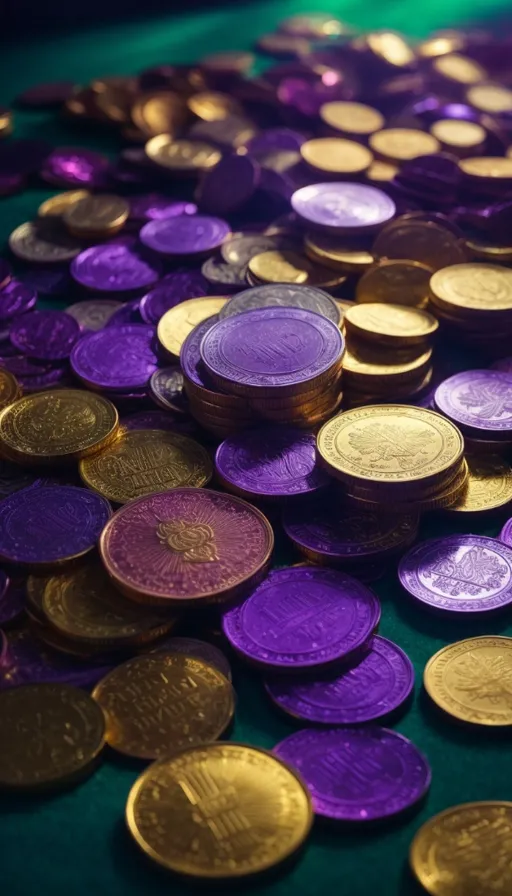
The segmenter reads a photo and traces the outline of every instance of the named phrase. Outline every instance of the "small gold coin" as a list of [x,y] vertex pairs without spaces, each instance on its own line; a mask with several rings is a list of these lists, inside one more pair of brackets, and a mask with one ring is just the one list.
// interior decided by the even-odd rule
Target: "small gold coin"
[[203,141],[182,139],[174,140],[169,134],[161,134],[154,137],[146,143],[145,150],[146,154],[152,162],[165,169],[176,174],[193,174],[208,170],[216,165],[221,160],[221,154],[218,149]]
[[504,157],[481,156],[468,158],[459,161],[459,167],[466,176],[476,179],[481,178],[483,179],[508,180],[512,179],[512,158]]
[[440,709],[455,718],[468,723],[487,726],[512,726],[512,703],[510,697],[510,682],[512,678],[512,638],[500,636],[480,636],[450,644],[439,651],[428,661],[424,671],[424,686],[429,696]]
[[456,152],[463,151],[475,150],[484,145],[487,135],[485,130],[482,126],[475,122],[453,119],[441,119],[432,124],[430,128],[430,133],[442,144],[443,148]]
[[35,684],[13,688],[0,693],[0,787],[19,790],[37,790],[70,783],[84,777],[92,771],[104,745],[105,735],[105,721],[101,709],[85,691],[68,685],[56,684]]
[[79,472],[86,485],[111,501],[121,504],[150,493],[164,491],[179,487],[201,487],[207,484],[213,472],[211,459],[207,451],[196,441],[180,434],[161,430],[126,430],[102,451],[80,461]]
[[464,85],[473,85],[485,80],[487,76],[486,70],[474,60],[469,57],[456,53],[442,55],[435,58],[432,64],[433,70],[437,73],[448,79]]
[[389,303],[374,302],[357,304],[345,314],[345,326],[348,333],[352,332],[357,336],[383,345],[398,346],[410,345],[423,342],[437,330],[439,325],[437,320],[429,313],[418,308]]
[[342,238],[316,233],[306,235],[304,247],[307,255],[313,260],[328,267],[348,273],[360,273],[368,268],[374,261],[373,255],[368,251],[346,243]]
[[21,463],[48,463],[85,457],[101,449],[115,436],[119,425],[117,410],[111,402],[103,397],[84,390],[61,389],[25,396],[0,412],[0,449],[9,457]]
[[493,312],[512,311],[512,270],[504,266],[474,262],[474,263],[452,265],[437,271],[430,280],[431,297],[434,304],[460,315],[461,309],[466,314],[482,313],[486,315]]
[[468,257],[464,241],[456,236],[449,228],[435,222],[411,218],[405,215],[392,221],[382,229],[376,238],[373,247],[374,254],[382,259],[402,260],[406,259],[423,263],[435,271],[450,265],[466,262]]
[[381,113],[376,109],[361,103],[344,101],[334,101],[323,104],[320,109],[320,117],[324,123],[344,133],[365,136],[383,128],[385,120]]
[[140,95],[132,107],[131,114],[135,126],[149,137],[163,134],[172,136],[185,124],[187,116],[187,110],[184,102],[178,93],[170,91],[157,91]]
[[166,351],[175,358],[179,358],[183,343],[191,331],[201,322],[211,316],[217,314],[226,303],[227,298],[223,296],[210,296],[187,300],[172,308],[163,315],[158,324],[157,335],[159,342]]
[[373,155],[366,147],[354,141],[334,137],[332,138],[318,138],[307,141],[301,146],[300,152],[303,159],[308,165],[316,171],[329,174],[344,175],[360,174],[367,170],[373,160]]
[[391,128],[378,131],[369,137],[369,148],[377,155],[391,162],[402,162],[414,159],[423,155],[439,153],[441,147],[437,139],[430,134],[419,130],[403,128]]
[[374,160],[366,172],[365,176],[369,181],[380,182],[388,182],[393,180],[399,170],[398,166],[391,164],[391,163],[379,160]]
[[376,55],[390,65],[402,67],[412,64],[415,60],[415,52],[403,37],[398,33],[391,31],[378,31],[368,34],[362,39],[372,51]]
[[488,84],[478,84],[470,87],[466,94],[466,99],[471,105],[480,110],[492,114],[509,112],[512,111],[512,90],[502,85],[498,84],[486,83]]
[[87,196],[68,206],[63,215],[63,219],[66,226],[75,236],[84,237],[106,235],[112,235],[120,230],[128,218],[129,212],[129,205],[126,200],[115,195],[103,194]]
[[196,116],[204,121],[212,121],[223,120],[229,116],[234,115],[243,115],[243,110],[239,103],[231,96],[224,93],[213,91],[202,91],[189,97],[187,103],[188,107]]
[[259,254],[250,259],[248,266],[249,272],[261,283],[289,283],[307,285],[329,288],[342,283],[345,278],[341,273],[335,273],[332,269],[310,263],[307,258],[291,250],[271,250]]
[[431,361],[432,355],[432,349],[409,350],[403,353],[395,352],[391,355],[389,351],[382,351],[371,345],[365,345],[360,342],[356,344],[353,340],[347,346],[343,361],[344,378],[347,384],[358,385],[360,389],[378,390],[383,387],[387,390],[391,387],[395,388],[401,383],[405,385],[415,380],[426,371]]
[[424,263],[410,260],[391,259],[389,260],[380,260],[365,272],[356,285],[356,301],[360,303],[387,302],[400,305],[422,307],[428,303],[430,280],[434,270]]
[[274,867],[297,852],[308,836],[313,816],[309,793],[296,772],[270,753],[252,746],[235,743],[219,743],[187,750],[153,765],[139,777],[129,795],[126,810],[127,825],[137,844],[152,860],[177,873],[204,879],[242,878]]
[[234,711],[234,698],[232,686],[222,673],[202,660],[178,654],[161,652],[138,656],[115,668],[96,685],[93,695],[106,716],[106,742],[114,749],[126,755],[142,759],[157,759],[179,750],[208,743],[219,738],[230,724]]
[[11,134],[13,130],[13,118],[12,114],[10,110],[6,110],[0,116],[0,139],[3,139]]
[[37,215],[41,218],[61,218],[68,209],[74,205],[80,200],[89,197],[89,191],[85,190],[73,190],[60,193],[43,202],[39,207]]
[[491,263],[500,263],[507,264],[512,262],[512,245],[500,245],[485,242],[480,236],[466,239],[466,245],[472,257],[476,260]]
[[480,454],[465,454],[469,470],[469,475],[466,488],[458,501],[450,507],[450,511],[456,512],[469,513],[490,511],[505,506],[512,501],[512,466],[500,455],[485,452]]
[[0,368],[0,410],[2,410],[10,405],[21,397],[21,389],[15,377],[8,371],[6,369]]
[[484,801],[457,805],[442,812],[427,821],[415,835],[410,848],[409,860],[413,873],[430,896],[495,896],[512,892],[512,802],[498,801]]

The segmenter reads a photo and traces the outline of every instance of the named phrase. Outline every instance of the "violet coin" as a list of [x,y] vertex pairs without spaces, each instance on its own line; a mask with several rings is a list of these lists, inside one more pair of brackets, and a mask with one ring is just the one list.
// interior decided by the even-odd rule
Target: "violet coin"
[[219,671],[231,682],[231,670],[229,662],[223,653],[214,645],[208,642],[193,638],[169,636],[159,641],[156,645],[151,648],[150,652],[168,651],[203,660],[210,665],[215,667]]
[[359,728],[341,728],[325,730],[302,730],[289,736],[274,748],[276,755],[292,765],[303,777],[311,794],[315,814],[340,821],[361,822],[375,821],[399,814],[422,799],[430,787],[431,773],[427,759],[412,742],[397,732],[377,726],[366,726]]
[[502,529],[499,536],[500,540],[505,544],[512,548],[512,519],[509,519],[505,524]]
[[115,312],[124,308],[122,303],[114,300],[104,299],[99,299],[95,300],[87,300],[81,301],[67,307],[65,313],[71,315],[78,323],[82,331],[96,331],[102,329],[107,323]]
[[452,376],[445,380],[436,388],[435,403],[438,410],[470,434],[474,432],[485,433],[491,438],[512,439],[512,375],[500,371],[483,369],[466,371]]
[[272,151],[298,151],[306,139],[300,132],[284,127],[276,127],[274,128],[268,128],[255,136],[247,143],[246,148],[249,154],[259,160],[260,155],[264,155]]
[[221,319],[235,315],[245,311],[271,307],[294,307],[316,312],[322,315],[338,326],[340,322],[340,312],[335,300],[322,290],[312,287],[299,285],[279,283],[262,285],[238,293],[229,300],[220,311],[219,315]]
[[[130,219],[140,221],[160,220],[185,214],[192,215],[197,213],[197,207],[194,203],[179,201],[170,198],[157,193],[151,193],[137,196],[133,196],[129,198],[130,208]],[[147,156],[144,155],[147,162]]]
[[64,187],[87,186],[97,186],[103,184],[108,167],[108,159],[96,152],[79,147],[61,147],[56,149],[45,159],[41,173],[42,177],[51,183]]
[[374,187],[348,182],[329,182],[309,185],[301,188],[294,193],[291,199],[292,208],[307,225],[332,231],[361,232],[378,228],[393,218],[396,210],[395,204],[385,192]]
[[48,369],[40,374],[25,376],[21,375],[17,377],[19,383],[24,393],[38,392],[58,386],[63,386],[74,387],[69,376],[69,371],[67,366],[60,366]]
[[512,549],[504,543],[489,537],[465,534],[427,540],[415,546],[401,559],[398,569],[399,580],[404,588],[418,601],[433,610],[454,613],[479,613],[497,610],[512,604]]
[[46,645],[33,634],[29,628],[8,633],[5,660],[0,666],[0,690],[25,684],[48,683],[56,682],[69,684],[84,688],[91,688],[111,670],[112,666],[81,661],[59,652]]
[[150,287],[160,278],[161,268],[157,261],[147,259],[142,253],[134,240],[125,239],[112,243],[90,247],[75,257],[71,266],[71,274],[78,283],[92,290],[103,292],[123,292]]
[[10,280],[0,291],[0,321],[3,322],[26,313],[32,310],[36,304],[37,299],[37,295],[36,291],[25,284],[17,280]]
[[28,356],[36,359],[52,361],[65,359],[69,356],[73,347],[80,335],[80,326],[74,318],[64,312],[52,310],[46,311],[34,311],[15,320],[11,326],[10,337],[12,343],[15,347]]
[[154,332],[153,327],[142,325],[127,325],[116,327],[114,331],[108,328],[83,336],[75,346],[71,355],[71,366],[76,376],[87,384],[95,388],[121,392],[127,392],[145,388],[157,367],[157,358],[153,350]]
[[187,337],[183,343],[180,355],[180,363],[184,376],[194,384],[202,388],[211,390],[213,387],[208,384],[207,377],[201,357],[200,351],[200,347],[203,337],[209,330],[219,319],[219,315],[213,315],[203,321],[195,327]]
[[229,214],[237,210],[249,200],[255,191],[259,177],[259,166],[247,155],[233,155],[225,155],[212,169],[205,174],[198,191],[198,203],[202,211],[220,214]]
[[148,293],[140,301],[140,314],[146,323],[156,325],[166,311],[183,301],[188,299],[201,297],[207,294],[209,286],[207,281],[200,271],[192,270],[188,271],[177,271],[167,275]]
[[0,625],[6,626],[12,623],[21,616],[25,608],[25,599],[26,593],[24,580],[16,580],[9,582],[3,571],[0,574]]
[[198,255],[211,252],[218,248],[229,235],[230,231],[228,223],[219,218],[205,215],[182,215],[176,217],[159,220],[153,220],[144,225],[140,232],[140,239],[143,244],[154,251],[163,255],[179,257],[179,256]]
[[339,571],[312,567],[300,566],[271,572],[267,578],[244,603],[226,611],[222,621],[223,631],[235,651],[251,662],[263,668],[291,672],[328,666],[345,659],[365,645],[375,630],[380,618],[380,606],[376,595],[359,581]]

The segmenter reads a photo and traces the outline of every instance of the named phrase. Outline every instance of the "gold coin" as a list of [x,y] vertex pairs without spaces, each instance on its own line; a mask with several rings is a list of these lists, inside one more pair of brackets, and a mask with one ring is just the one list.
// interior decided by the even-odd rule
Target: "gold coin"
[[213,146],[203,141],[182,139],[174,140],[169,134],[161,134],[149,140],[146,144],[145,151],[150,160],[162,168],[180,175],[187,174],[193,174],[208,170],[216,165],[221,160],[221,153]]
[[86,198],[90,195],[88,190],[74,190],[61,193],[48,199],[41,204],[38,209],[38,216],[41,218],[61,218],[67,210],[80,200]]
[[469,470],[469,475],[466,488],[458,501],[449,508],[451,512],[483,512],[493,510],[505,506],[512,501],[512,467],[504,458],[497,454],[485,452],[481,454],[467,454],[466,458]]
[[148,611],[122,597],[114,588],[106,572],[99,562],[92,562],[66,574],[54,576],[46,580],[42,600],[42,610],[46,620],[64,636],[87,645],[112,648],[147,643],[170,631],[174,622],[172,616],[164,617]]
[[422,307],[428,303],[430,279],[433,273],[433,269],[424,263],[410,260],[391,259],[379,261],[366,271],[356,284],[356,302],[361,303],[388,302],[400,305]]
[[340,284],[345,278],[341,273],[335,273],[332,269],[311,263],[303,256],[291,250],[272,250],[264,252],[252,257],[248,264],[249,271],[260,283],[290,283],[330,288]]
[[44,613],[42,604],[45,587],[49,579],[48,577],[29,575],[26,582],[26,594],[27,604],[26,609],[29,615],[38,621],[45,622],[46,618]]
[[428,694],[437,706],[454,718],[473,724],[489,726],[512,726],[512,703],[510,699],[510,682],[512,678],[512,638],[492,635],[470,638],[448,645],[436,653],[428,662],[424,671],[424,686]]
[[357,304],[345,314],[345,326],[348,333],[352,332],[357,336],[379,344],[399,347],[423,342],[437,330],[439,325],[435,317],[422,309],[391,303],[374,302],[370,303]]
[[103,194],[87,196],[68,206],[63,215],[63,219],[66,226],[73,234],[80,237],[95,236],[101,234],[111,235],[121,229],[128,217],[130,208],[128,202],[124,199],[115,195]]
[[109,400],[85,390],[71,389],[56,389],[23,397],[0,412],[0,449],[9,457],[21,463],[43,463],[87,457],[104,447],[116,434],[119,424],[117,410]]
[[4,409],[21,397],[21,389],[15,377],[6,369],[0,368],[0,410]]
[[423,155],[438,153],[441,148],[437,139],[430,134],[419,130],[404,128],[387,128],[376,132],[369,137],[369,148],[376,154],[392,162],[402,162],[414,159]]
[[50,264],[60,264],[71,261],[75,257],[83,250],[84,246],[79,240],[66,233],[63,229],[55,227],[49,220],[43,219],[38,222],[27,222],[20,225],[13,230],[8,239],[9,248],[16,257],[29,263]]
[[172,308],[163,315],[158,324],[157,331],[157,336],[160,343],[167,352],[175,358],[179,358],[183,343],[191,331],[201,322],[211,316],[217,314],[226,303],[227,298],[223,296],[210,296],[187,300]]
[[[430,384],[433,374],[433,369],[431,365],[426,371],[422,370],[419,375],[402,383],[389,385],[385,379],[382,386],[376,381],[363,383],[363,389],[358,382],[350,382],[345,384],[346,388],[345,395],[346,400],[345,404],[346,408],[350,408],[373,404],[377,401],[405,401],[423,392]],[[364,392],[364,386],[372,388],[371,392]]]
[[388,182],[393,180],[399,170],[398,166],[391,164],[391,163],[379,160],[374,160],[365,174],[366,178],[370,181],[379,182]]
[[136,100],[131,111],[132,118],[135,126],[149,137],[162,134],[173,135],[185,124],[187,116],[187,110],[184,102],[178,93],[170,91],[157,91],[140,95]]
[[369,251],[344,243],[342,239],[318,233],[306,235],[304,247],[307,255],[313,260],[328,267],[348,273],[360,273],[368,268],[374,261],[373,255]]
[[211,459],[207,451],[196,441],[180,434],[161,430],[126,430],[102,451],[80,461],[79,472],[86,485],[111,501],[121,504],[150,493],[168,490],[179,487],[203,487],[210,480],[213,472]]
[[381,113],[376,109],[361,103],[344,101],[325,102],[320,109],[320,117],[325,124],[342,132],[362,136],[366,136],[384,127],[385,120]]
[[411,381],[424,372],[429,365],[432,357],[432,349],[403,353],[393,352],[379,350],[373,345],[356,344],[352,341],[347,345],[343,361],[344,380],[348,384],[359,383],[361,388],[373,388],[375,379],[386,387]]
[[376,55],[388,64],[400,67],[411,65],[416,59],[415,53],[411,47],[401,35],[392,31],[377,31],[366,35],[362,39],[371,50]]
[[483,156],[460,160],[458,164],[462,172],[467,176],[472,178],[494,179],[498,181],[512,179],[512,158],[504,157],[484,157]]
[[258,748],[238,743],[219,743],[187,750],[153,765],[142,774],[130,791],[126,809],[127,825],[137,844],[152,860],[177,873],[204,879],[240,878],[270,869],[296,853],[306,840],[312,824],[313,815],[309,793],[296,772],[272,754]]
[[376,256],[385,259],[402,260],[406,259],[423,263],[435,271],[450,265],[466,262],[468,257],[463,239],[459,238],[449,229],[436,222],[414,219],[406,215],[398,218],[383,228],[377,236],[373,246],[373,251]]
[[212,121],[223,120],[232,115],[243,115],[243,110],[239,103],[231,96],[224,93],[213,91],[202,91],[192,95],[187,101],[188,108],[199,118],[205,121]]
[[[452,504],[456,502],[465,489],[468,476],[467,466],[465,462],[456,474],[452,481],[440,488],[436,486],[411,495],[404,498],[402,502],[393,497],[393,510],[397,512],[409,512],[413,510],[418,513],[449,508]],[[385,506],[381,497],[366,490],[350,485],[349,498],[367,509],[377,513],[382,512]]]
[[230,724],[234,711],[234,698],[232,686],[222,673],[204,661],[180,654],[160,652],[138,656],[113,669],[94,687],[93,696],[104,712],[106,723],[106,741],[112,748],[126,755],[142,759],[157,759],[179,750],[204,744],[218,739]]
[[13,118],[12,114],[10,110],[6,110],[0,116],[0,140],[10,135],[13,131]]
[[433,303],[457,314],[463,309],[464,314],[481,313],[487,317],[489,313],[504,311],[512,312],[512,270],[504,266],[479,263],[476,262],[449,266],[438,271],[431,277],[430,286]]
[[287,34],[299,36],[306,34],[310,37],[314,37],[319,39],[323,37],[331,37],[349,33],[349,29],[340,21],[327,13],[313,13],[311,14],[298,14],[287,18],[279,23],[279,28]]
[[357,142],[334,137],[330,138],[318,138],[309,140],[302,144],[300,151],[303,160],[312,168],[319,172],[340,175],[347,175],[360,174],[367,170],[373,160],[373,155],[367,148]]
[[429,58],[454,53],[464,48],[464,36],[459,32],[454,31],[452,32],[443,32],[441,35],[430,38],[420,43],[416,50],[421,57]]
[[495,896],[512,892],[512,802],[500,801],[483,801],[458,805],[447,809],[427,821],[415,835],[410,848],[409,860],[413,873],[430,896]]
[[35,684],[13,688],[0,693],[0,787],[19,790],[31,790],[48,788],[72,782],[85,776],[92,771],[104,745],[105,735],[105,722],[102,711],[90,696],[84,691],[68,685],[56,684]]
[[480,125],[474,122],[454,119],[440,119],[431,125],[430,132],[443,146],[443,148],[457,152],[477,149],[485,143],[487,136],[485,129]]
[[462,435],[450,421],[433,411],[410,406],[390,405],[369,406],[345,412],[327,423],[318,434],[317,447],[321,463],[336,477],[346,482],[355,484],[376,483],[392,491],[401,486],[427,487],[437,481],[461,461],[464,446]]
[[469,57],[456,53],[442,55],[435,58],[432,64],[433,71],[445,77],[460,84],[469,85],[473,85],[485,80],[487,76],[486,70],[474,60]]
[[478,84],[470,87],[466,94],[467,101],[474,107],[482,111],[492,114],[509,112],[512,111],[512,90],[502,85],[498,84],[486,83],[488,84]]

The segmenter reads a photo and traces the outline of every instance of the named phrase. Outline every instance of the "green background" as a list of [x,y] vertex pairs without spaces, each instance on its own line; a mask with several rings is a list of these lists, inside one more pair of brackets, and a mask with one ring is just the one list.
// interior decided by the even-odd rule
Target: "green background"
[[[467,623],[449,622],[415,609],[401,592],[394,573],[374,586],[382,601],[381,634],[397,642],[412,659],[416,672],[415,702],[394,726],[413,741],[429,757],[433,774],[432,788],[424,806],[409,818],[370,830],[315,827],[302,857],[290,871],[250,887],[253,894],[316,896],[320,893],[344,896],[412,896],[419,891],[407,868],[407,851],[413,835],[425,820],[444,808],[461,802],[483,799],[512,799],[509,738],[494,732],[460,727],[433,712],[420,689],[424,665],[433,653],[446,644],[471,635],[491,633],[512,635],[509,616]],[[189,892],[193,889],[148,864],[129,838],[124,825],[124,804],[138,769],[109,755],[95,774],[78,788],[49,798],[3,799],[0,803],[0,891],[8,896],[42,893],[57,896],[159,896]],[[86,83],[94,76],[132,73],[156,63],[192,61],[215,50],[249,48],[257,35],[270,31],[284,16],[314,8],[314,4],[280,0],[267,3],[240,3],[238,7],[174,15],[149,21],[80,29],[80,33],[32,39],[3,49],[0,61],[0,103],[9,104],[17,93],[38,82],[64,78]],[[506,8],[506,2],[471,1],[430,0],[425,6],[401,1],[364,4],[323,2],[321,7],[362,28],[396,28],[419,38],[433,29],[461,25]],[[269,748],[295,729],[268,706],[258,677],[236,665],[233,673],[238,699],[233,739]],[[16,137],[42,137],[54,143],[85,145],[105,150],[117,148],[109,139],[64,127],[52,113],[27,113],[16,112]],[[56,191],[32,190],[0,201],[0,241],[4,243],[14,226],[33,217],[40,202]],[[462,525],[438,517],[428,521],[421,536],[462,530]],[[466,522],[465,530],[496,535],[500,523]],[[283,547],[277,552],[281,561],[289,560]]]

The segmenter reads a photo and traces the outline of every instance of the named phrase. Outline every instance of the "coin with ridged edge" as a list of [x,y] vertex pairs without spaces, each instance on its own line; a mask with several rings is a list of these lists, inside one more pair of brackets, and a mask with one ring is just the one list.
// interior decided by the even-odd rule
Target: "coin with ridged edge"
[[466,489],[458,501],[448,509],[450,513],[483,513],[504,507],[512,501],[512,467],[502,455],[490,453],[465,454],[469,472]]

